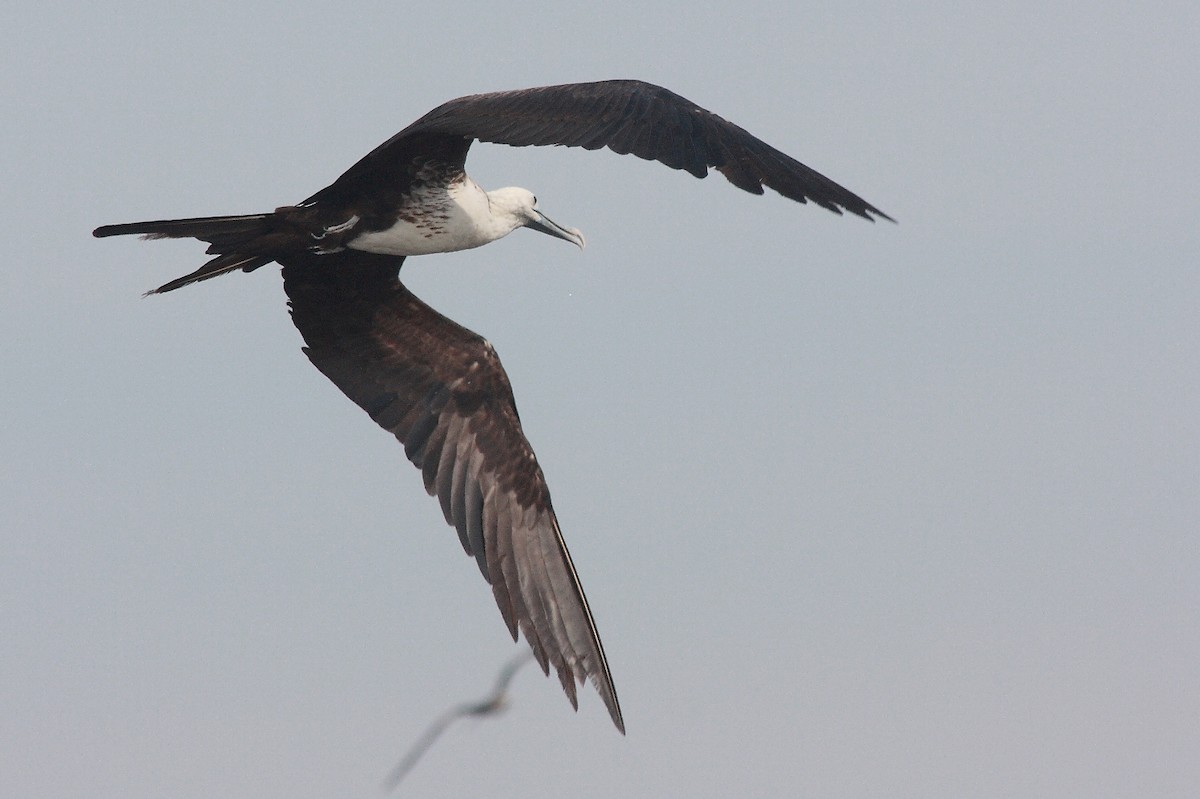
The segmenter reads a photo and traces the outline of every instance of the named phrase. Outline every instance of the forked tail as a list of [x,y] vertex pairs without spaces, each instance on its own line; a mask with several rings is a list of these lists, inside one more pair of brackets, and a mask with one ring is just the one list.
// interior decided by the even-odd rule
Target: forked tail
[[275,213],[149,221],[102,226],[92,232],[95,237],[140,234],[146,239],[181,238],[193,238],[210,243],[206,253],[216,256],[194,272],[169,282],[147,293],[162,293],[239,269],[247,272],[272,262],[275,256],[272,252],[276,237]]

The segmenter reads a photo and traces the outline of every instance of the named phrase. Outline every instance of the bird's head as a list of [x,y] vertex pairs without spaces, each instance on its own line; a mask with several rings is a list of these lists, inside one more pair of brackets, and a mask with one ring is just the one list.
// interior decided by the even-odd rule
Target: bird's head
[[518,227],[525,227],[571,242],[583,249],[586,243],[583,234],[577,229],[564,227],[552,221],[537,208],[537,197],[527,189],[516,187],[507,187],[488,192],[489,202],[493,217],[503,225],[507,225],[510,232]]

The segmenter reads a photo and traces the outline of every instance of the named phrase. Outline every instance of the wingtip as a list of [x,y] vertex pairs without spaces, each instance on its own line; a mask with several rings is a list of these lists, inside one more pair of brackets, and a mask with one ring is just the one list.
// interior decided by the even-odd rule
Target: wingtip
[[[892,223],[898,225],[898,220],[876,208],[871,207],[870,212],[877,217]],[[877,221],[873,216],[871,219],[872,222]]]
[[627,734],[622,712],[620,707],[615,688],[612,684],[610,676],[607,681],[599,679],[597,675],[592,675],[591,680],[606,708],[615,727],[623,735]]
[[626,735],[626,728],[622,713],[616,697],[615,692],[611,693],[611,704],[608,696],[603,697],[613,723],[617,730],[622,736]]
[[882,219],[897,225],[898,221],[886,213],[873,206],[865,203],[862,207],[835,206],[830,209],[842,216],[843,209],[872,223]]

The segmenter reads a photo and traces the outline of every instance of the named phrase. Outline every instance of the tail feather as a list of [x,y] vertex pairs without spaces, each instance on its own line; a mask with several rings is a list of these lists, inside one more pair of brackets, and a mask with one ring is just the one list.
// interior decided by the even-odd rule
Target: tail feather
[[205,217],[182,219],[148,221],[101,226],[93,231],[93,235],[99,238],[120,235],[140,234],[147,239],[180,238],[193,238],[212,243],[217,239],[225,240],[236,237],[261,235],[269,229],[267,222],[272,214],[253,214],[249,215]]
[[153,290],[146,292],[147,295],[165,293],[189,284],[212,278],[233,271],[240,270],[248,272],[272,262],[271,257],[231,253],[219,256],[207,262],[194,272],[171,281]]
[[272,214],[253,214],[249,215],[206,217],[170,220],[158,220],[101,226],[92,232],[98,238],[121,235],[140,234],[144,239],[193,238],[210,243],[207,253],[217,256],[192,273],[171,281],[146,293],[151,294],[164,293],[186,285],[237,270],[249,271],[273,262],[274,256],[264,254],[270,235],[276,232]]

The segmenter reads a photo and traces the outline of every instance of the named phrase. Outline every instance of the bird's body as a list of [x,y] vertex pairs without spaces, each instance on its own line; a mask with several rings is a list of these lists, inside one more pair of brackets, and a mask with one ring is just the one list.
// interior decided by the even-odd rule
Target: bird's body
[[[348,248],[380,254],[410,256],[471,249],[496,240],[498,229],[494,226],[487,192],[465,174],[459,181],[443,185],[426,186],[413,191],[404,210],[390,227],[376,231],[365,231],[346,242]],[[347,222],[353,225],[356,220],[353,216]]]
[[[390,227],[375,231],[364,231],[346,241],[347,248],[378,254],[393,255],[419,255],[472,249],[502,238],[517,228],[546,217],[535,213],[536,201],[528,190],[512,187],[487,192],[466,175],[460,180],[451,184],[424,187],[413,191],[403,210]],[[564,230],[562,237],[582,245],[582,235],[573,230]],[[352,230],[357,221],[353,215],[346,223]]]
[[553,664],[573,705],[576,683],[591,678],[619,730],[625,728],[602,646],[556,519],[540,467],[521,428],[509,382],[490,343],[422,304],[397,278],[404,257],[475,248],[525,226],[584,247],[583,234],[552,222],[539,211],[534,195],[524,188],[482,189],[464,173],[467,151],[474,140],[515,145],[561,145],[630,153],[703,177],[712,166],[738,187],[760,195],[765,185],[798,202],[811,201],[834,212],[889,218],[873,205],[736,126],[665,89],[637,81],[604,81],[462,97],[439,106],[369,153],[334,182],[301,203],[258,214],[131,223],[97,228],[95,236],[141,234],[148,238],[196,238],[209,243],[210,260],[194,272],[155,289],[160,293],[235,270],[250,271],[272,262],[281,264],[294,322],[305,339],[308,358],[351,399],[400,440],[468,552],[475,557],[513,637],[522,631],[545,672]]

